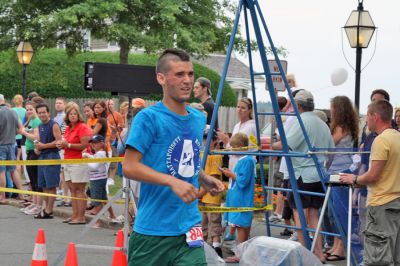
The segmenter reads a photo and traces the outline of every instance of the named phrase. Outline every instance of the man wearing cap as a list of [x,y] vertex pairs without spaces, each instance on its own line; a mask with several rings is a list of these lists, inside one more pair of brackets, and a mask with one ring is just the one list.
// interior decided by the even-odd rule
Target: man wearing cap
[[[334,148],[335,146],[328,126],[313,112],[314,108],[314,103],[313,96],[309,91],[301,90],[297,92],[294,98],[298,107],[306,132],[312,147],[325,148]],[[300,190],[325,193],[315,164],[312,158],[308,157],[291,157],[295,175],[299,191]],[[324,197],[306,195],[302,194],[300,197],[309,228],[316,228],[318,221],[318,210],[323,205]],[[286,137],[288,145],[291,150],[296,152],[307,153],[309,149],[302,130],[298,121],[295,121],[291,128],[286,132]],[[301,226],[296,204],[295,205],[293,194],[289,192],[288,199],[288,203],[293,209],[296,226]],[[318,237],[314,253],[323,263],[325,260],[322,251],[322,240],[320,235]],[[319,163],[323,168],[324,163],[328,158],[324,155],[317,155]],[[282,149],[282,144],[280,140],[271,147],[276,150]],[[304,237],[301,230],[297,230],[299,240],[304,245]],[[292,188],[291,183],[288,188]]]
[[[214,108],[214,104],[213,100],[211,96],[211,84],[210,80],[204,77],[199,77],[194,84],[193,90],[194,96],[194,97],[200,101],[200,102],[204,107],[204,109],[207,114],[207,119],[206,124],[210,126]],[[218,116],[216,122],[214,129],[218,129]]]

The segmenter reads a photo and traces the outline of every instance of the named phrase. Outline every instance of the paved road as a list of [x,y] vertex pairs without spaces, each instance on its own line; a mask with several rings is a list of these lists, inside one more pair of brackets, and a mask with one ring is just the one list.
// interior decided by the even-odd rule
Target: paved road
[[[17,208],[13,206],[0,205],[0,236],[2,240],[0,243],[0,266],[11,266],[30,265],[33,250],[37,234],[38,228],[43,228],[45,232],[49,265],[53,266],[56,259],[66,249],[69,242],[75,242],[81,233],[86,227],[83,225],[70,225],[61,223],[62,218],[58,217],[48,220],[37,220],[30,216],[24,214]],[[90,266],[109,266],[111,263],[113,252],[109,250],[77,249],[79,265]],[[115,242],[115,229],[109,229],[101,228],[99,229],[90,229],[79,244],[84,244],[108,246],[114,246]],[[266,235],[266,225],[259,219],[254,219],[250,236]],[[63,207],[65,208],[57,208],[59,215],[65,216],[72,209]],[[272,236],[279,237],[279,233],[282,229],[271,226]],[[123,205],[114,206],[117,215],[123,212]],[[331,263],[336,266],[342,266],[346,265],[344,261]],[[226,251],[225,256],[230,255]],[[64,261],[58,265],[64,265]],[[239,264],[229,264],[233,266]]]
[[[49,265],[54,265],[54,261],[63,250],[67,248],[68,243],[75,241],[85,227],[84,225],[71,225],[63,224],[61,218],[56,217],[50,220],[37,220],[20,212],[17,208],[10,206],[0,205],[0,234],[1,238],[0,245],[0,266],[13,266],[30,265],[33,250],[37,234],[38,228],[43,228],[45,232]],[[77,249],[79,265],[94,266],[111,265],[112,256],[113,252],[108,250]],[[83,244],[114,246],[115,242],[114,230],[106,229],[90,229],[81,242]],[[65,265],[63,260],[59,265]]]

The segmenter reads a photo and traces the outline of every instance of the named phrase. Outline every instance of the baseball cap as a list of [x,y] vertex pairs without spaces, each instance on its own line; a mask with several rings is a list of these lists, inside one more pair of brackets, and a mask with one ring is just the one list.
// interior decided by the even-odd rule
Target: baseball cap
[[89,143],[93,142],[96,143],[100,142],[104,142],[104,137],[101,135],[97,134],[97,135],[92,136],[90,140],[89,139]]
[[313,96],[310,91],[304,90],[299,90],[296,94],[294,98],[296,101],[300,101],[305,102],[313,101]]
[[137,108],[145,108],[146,105],[144,100],[141,98],[136,98],[132,99],[132,107]]

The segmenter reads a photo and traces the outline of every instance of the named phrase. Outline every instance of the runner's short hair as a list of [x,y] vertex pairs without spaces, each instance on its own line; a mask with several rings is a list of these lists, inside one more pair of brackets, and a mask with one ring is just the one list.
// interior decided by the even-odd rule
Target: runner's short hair
[[171,61],[179,61],[190,62],[190,55],[183,50],[174,48],[169,48],[164,51],[159,58],[156,67],[156,73],[162,73],[164,74],[169,71],[170,60]]

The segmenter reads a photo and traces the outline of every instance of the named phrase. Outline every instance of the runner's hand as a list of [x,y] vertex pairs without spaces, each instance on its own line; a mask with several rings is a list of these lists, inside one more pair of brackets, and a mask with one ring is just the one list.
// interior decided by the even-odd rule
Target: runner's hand
[[202,187],[204,187],[210,194],[214,196],[223,191],[224,191],[225,188],[222,182],[212,176],[207,175],[203,174],[205,175],[199,177],[199,181]]
[[186,203],[190,203],[196,199],[198,198],[198,194],[199,192],[193,185],[189,183],[173,177],[170,182],[169,186],[174,193]]

